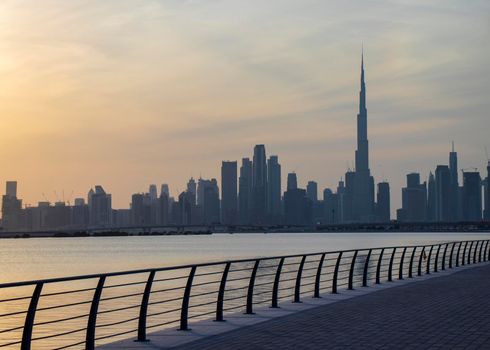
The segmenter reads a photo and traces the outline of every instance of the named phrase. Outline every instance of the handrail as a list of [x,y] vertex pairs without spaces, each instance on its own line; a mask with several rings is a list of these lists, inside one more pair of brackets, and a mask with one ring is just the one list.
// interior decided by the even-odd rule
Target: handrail
[[[0,289],[32,286],[31,296],[26,296],[25,288],[19,293],[22,297],[11,295],[0,302],[20,308],[17,300],[29,300],[28,310],[6,309],[0,319],[12,318],[9,328],[0,330],[4,344],[0,344],[0,348],[13,344],[21,344],[21,350],[29,350],[36,341],[53,338],[60,339],[64,334],[81,335],[79,340],[70,339],[75,345],[84,344],[86,349],[94,349],[100,341],[106,342],[118,337],[134,334],[137,341],[151,341],[147,336],[147,329],[179,325],[179,330],[189,330],[189,322],[199,318],[215,316],[215,321],[225,321],[226,314],[240,308],[247,314],[253,314],[255,305],[269,304],[276,309],[286,298],[298,303],[306,295],[316,298],[321,297],[321,292],[327,290],[334,294],[359,287],[368,287],[372,282],[378,284],[394,280],[393,272],[398,270],[398,279],[409,278],[434,273],[455,267],[489,261],[490,256],[489,239],[428,244],[355,249],[221,261],[146,269],[18,282],[0,284]],[[73,291],[63,287],[63,282],[86,281],[96,283],[96,287],[79,288],[75,291],[80,294],[94,292],[88,302],[87,295],[80,295],[81,300],[73,299]],[[49,321],[34,319],[51,312],[58,312],[61,307],[65,314]],[[138,282],[125,280],[121,282],[109,284],[111,278],[134,275]],[[63,289],[43,294],[49,285],[55,287],[61,284]],[[125,323],[137,321],[137,329],[129,331]],[[55,326],[66,321],[76,321],[68,328]],[[53,302],[38,308],[39,301],[44,298]],[[97,325],[97,315],[104,315],[103,324]],[[43,325],[50,325],[52,331],[36,328]],[[70,314],[71,308],[77,308],[76,318]],[[17,324],[19,315],[23,315],[23,324]],[[146,274],[146,281],[140,282],[141,274]],[[97,330],[102,328],[105,332],[97,337]],[[211,267],[220,267],[210,270],[205,269]],[[64,296],[71,293],[69,300]],[[18,330],[22,330],[20,340]],[[32,337],[34,330],[38,336]],[[69,348],[69,344],[59,348]],[[408,271],[404,270],[407,263]],[[5,336],[11,334],[11,339]]]

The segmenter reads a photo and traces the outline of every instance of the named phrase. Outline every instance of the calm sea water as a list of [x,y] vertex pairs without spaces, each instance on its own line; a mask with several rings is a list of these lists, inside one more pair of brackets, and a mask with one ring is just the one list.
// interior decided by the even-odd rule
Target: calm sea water
[[58,238],[4,239],[0,240],[0,265],[2,269],[0,276],[0,283],[84,274],[100,273],[145,268],[149,268],[232,259],[260,257],[264,256],[331,251],[345,249],[435,243],[459,240],[486,239],[490,234],[436,233],[303,233],[269,233],[267,234],[218,234],[199,236],[161,236]]

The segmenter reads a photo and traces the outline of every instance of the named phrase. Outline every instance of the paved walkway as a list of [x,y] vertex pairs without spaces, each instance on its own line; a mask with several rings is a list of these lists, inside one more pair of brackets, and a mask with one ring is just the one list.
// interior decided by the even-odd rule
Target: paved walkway
[[212,349],[340,349],[490,349],[490,264],[471,268],[449,275],[387,289],[323,306],[273,320],[193,342],[175,349],[201,350]]

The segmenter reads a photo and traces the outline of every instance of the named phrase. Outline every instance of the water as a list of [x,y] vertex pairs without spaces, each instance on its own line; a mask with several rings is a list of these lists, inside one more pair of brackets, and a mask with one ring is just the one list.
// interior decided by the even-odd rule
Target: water
[[[68,276],[100,273],[236,259],[389,246],[434,244],[451,241],[490,239],[490,234],[360,233],[283,233],[264,234],[222,234],[194,236],[89,237],[79,238],[0,239],[0,264],[2,271],[0,283]],[[35,321],[33,349],[54,349],[77,343],[72,349],[82,349],[90,304],[98,279],[44,285]],[[107,278],[100,305],[96,333],[99,345],[118,339],[135,336],[140,301],[148,273]],[[178,326],[181,300],[189,269],[158,272],[153,285],[148,316],[149,331]],[[0,289],[0,300],[23,297],[28,298],[0,303],[0,346],[21,340],[25,314],[1,317],[2,315],[26,311],[34,287]],[[213,317],[216,304],[217,292],[224,265],[197,269],[192,290],[190,321]],[[232,264],[225,294],[225,309],[229,312],[243,312],[253,262]],[[278,263],[276,259],[261,262],[257,275],[254,302],[263,305],[270,304],[272,283]],[[288,258],[284,263],[279,294],[280,301],[289,303],[294,293],[295,278],[301,258]],[[301,293],[311,295],[320,256],[310,256],[305,261]],[[323,265],[322,292],[331,290],[332,273],[338,255],[327,255]],[[345,253],[339,273],[339,288],[346,288],[348,273],[353,253]],[[354,284],[362,283],[362,273],[366,259],[366,252],[361,252],[356,261]],[[380,253],[376,250],[369,261],[369,284],[374,283],[374,272]],[[386,266],[389,256],[384,254],[382,280],[387,278]],[[402,250],[397,250],[393,265],[399,264]],[[43,339],[47,335],[58,335],[66,331],[66,335]],[[89,289],[81,292],[58,294],[81,289]],[[408,257],[404,261],[404,271],[408,268]],[[5,348],[18,349],[20,345],[16,344]],[[69,320],[54,323],[50,321],[69,318]],[[418,249],[415,261],[423,254]],[[77,305],[58,308],[68,303]],[[420,258],[424,270],[426,261]]]
[[232,259],[307,253],[360,248],[436,243],[460,240],[487,239],[489,234],[427,233],[270,233],[266,234],[218,234],[198,236],[160,236],[60,238],[0,239],[0,265],[2,269],[0,276],[0,283],[86,274],[110,272],[144,268],[149,268]]

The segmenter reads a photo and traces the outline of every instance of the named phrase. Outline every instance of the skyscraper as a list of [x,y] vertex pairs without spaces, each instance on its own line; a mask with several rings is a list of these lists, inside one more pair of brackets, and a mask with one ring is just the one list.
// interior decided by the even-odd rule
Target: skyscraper
[[267,163],[268,181],[268,188],[267,201],[268,221],[275,224],[279,223],[281,218],[281,166],[278,161],[278,156],[270,156]]
[[359,113],[357,116],[357,149],[355,153],[355,164],[356,166],[354,174],[355,175],[351,185],[346,185],[347,192],[352,194],[352,221],[361,222],[368,222],[374,220],[374,180],[370,173],[369,164],[369,150],[367,124],[366,90],[363,58],[362,54],[361,65],[361,86],[359,96]]
[[22,210],[22,200],[17,198],[17,181],[7,181],[6,186],[6,194],[2,198],[2,224],[4,230],[16,230],[20,229],[22,218],[21,220]]
[[455,222],[460,219],[458,214],[459,210],[459,197],[458,193],[459,189],[458,172],[458,162],[457,153],[454,149],[454,141],[452,144],[452,150],[449,155],[450,184],[450,200],[449,204],[450,212],[450,220]]
[[311,203],[316,203],[318,200],[318,184],[314,181],[310,181],[307,184],[306,191],[307,197],[313,202]]
[[90,225],[93,227],[109,227],[112,222],[112,202],[111,195],[106,193],[102,186],[96,184],[95,191],[91,189],[88,194],[89,217]]
[[485,199],[485,205],[484,220],[486,221],[490,221],[490,161],[488,161],[487,168],[487,175],[485,185],[485,191],[484,195]]
[[400,214],[399,221],[410,222],[425,222],[427,213],[427,190],[426,183],[420,184],[420,175],[417,173],[412,173],[407,175],[407,186],[402,189],[402,208],[399,212]]
[[260,225],[266,223],[267,195],[267,176],[266,153],[264,145],[256,145],[254,149],[253,166],[253,185],[252,189],[253,195],[252,202],[251,219],[252,223]]
[[436,212],[436,185],[435,178],[432,172],[430,172],[428,183],[428,190],[427,211],[427,221],[431,222],[435,222],[437,217]]
[[451,220],[450,205],[450,197],[451,179],[449,167],[446,165],[437,165],[435,173],[436,183],[436,189],[435,193],[436,197],[436,201],[435,202],[436,206],[435,210],[436,214],[436,221],[441,222],[448,222]]
[[382,182],[378,184],[377,199],[376,207],[377,217],[378,222],[390,222],[391,212],[390,214],[391,209],[390,202],[390,187],[388,182]]
[[17,181],[7,181],[6,184],[6,195],[10,197],[14,197],[17,198]]
[[252,197],[253,169],[252,163],[249,158],[242,158],[242,164],[240,169],[239,186],[239,222],[242,224],[250,224],[250,217]]
[[188,181],[187,186],[188,198],[187,196],[186,200],[190,201],[191,205],[194,206],[196,205],[197,194],[196,193],[196,184],[195,180],[191,177],[192,178]]
[[221,200],[221,224],[232,225],[237,223],[238,216],[238,212],[237,208],[238,206],[237,183],[237,161],[223,161],[221,169],[221,193],[222,191]]
[[463,197],[462,195],[463,220],[466,221],[476,222],[481,221],[482,217],[482,208],[481,185],[481,178],[479,172],[463,172]]
[[293,190],[298,188],[297,181],[297,177],[296,173],[292,172],[294,173],[289,173],[287,177],[287,190]]

